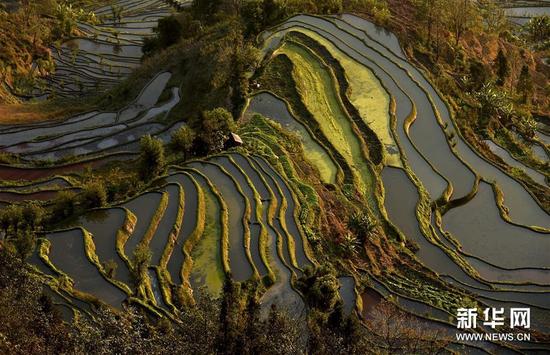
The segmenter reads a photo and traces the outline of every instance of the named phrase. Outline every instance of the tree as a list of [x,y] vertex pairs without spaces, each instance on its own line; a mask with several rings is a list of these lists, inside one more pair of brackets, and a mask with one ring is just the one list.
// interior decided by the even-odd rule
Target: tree
[[19,228],[22,224],[23,220],[23,215],[22,208],[19,206],[15,205],[11,205],[6,209],[7,211],[7,216],[9,223],[9,227],[11,227],[15,236],[18,234]]
[[366,234],[372,230],[377,224],[376,220],[372,217],[368,211],[364,212],[365,211],[358,211],[353,214],[349,217],[348,224],[349,228],[356,234],[361,236]]
[[87,209],[103,207],[107,204],[107,193],[106,189],[104,185],[101,181],[96,181],[88,184],[84,186],[84,189],[81,195],[82,206]]
[[440,352],[450,342],[440,330],[429,329],[424,327],[418,320],[409,314],[402,311],[396,306],[388,301],[384,300],[377,305],[371,315],[366,321],[367,326],[371,332],[371,343],[377,348],[391,354],[435,354]]
[[25,225],[34,230],[35,229],[42,224],[46,214],[46,210],[35,202],[30,202],[23,207],[22,214],[22,218]]
[[474,3],[470,0],[448,0],[447,6],[447,20],[453,32],[455,39],[455,46],[458,45],[460,39],[463,34],[474,22],[477,15],[476,10]]
[[512,108],[510,100],[505,92],[497,88],[491,83],[487,83],[482,86],[482,88],[474,94],[479,103],[479,117],[483,127],[493,118],[501,119],[504,118],[509,118]]
[[116,271],[118,267],[118,265],[113,259],[109,259],[109,260],[105,262],[103,266],[108,277],[113,278],[116,276]]
[[523,65],[519,76],[516,88],[516,92],[521,95],[523,103],[528,103],[533,91],[533,84],[531,76],[529,71],[529,67],[527,65]]
[[222,150],[227,137],[234,127],[234,123],[233,116],[225,108],[217,108],[210,111],[203,111],[200,132],[199,136],[203,143],[205,143],[205,148],[207,153],[217,152]]
[[197,17],[206,19],[213,20],[214,15],[218,12],[222,4],[222,0],[193,0],[192,5],[192,10]]
[[503,86],[509,74],[509,66],[508,61],[501,48],[499,51],[495,60],[497,79],[496,84],[500,86]]
[[470,89],[476,91],[478,90],[489,80],[490,76],[489,71],[482,62],[474,58],[472,58],[469,65],[469,75],[468,80]]
[[297,286],[304,295],[308,304],[312,307],[320,311],[325,312],[331,311],[336,304],[339,298],[339,282],[335,275],[335,271],[328,265],[324,265],[314,269],[310,267],[306,268],[302,277],[299,278],[297,282]]
[[184,160],[188,159],[187,158],[187,153],[189,153],[193,147],[194,142],[196,137],[196,134],[193,129],[186,125],[184,125],[176,130],[171,137],[171,147],[174,151],[179,152],[177,151],[182,151],[184,155]]
[[168,47],[178,42],[182,38],[183,34],[183,28],[181,24],[176,17],[172,16],[168,16],[170,17],[165,17],[159,20],[157,26],[154,30],[157,36],[153,37],[145,38],[144,45],[142,49],[143,53],[147,55],[157,50],[163,49]]
[[70,191],[60,191],[54,201],[52,211],[51,218],[53,223],[57,222],[74,214],[76,207],[76,201],[74,192]]
[[149,181],[165,172],[166,164],[165,153],[162,141],[149,135],[143,136],[140,141],[140,148],[139,173],[142,180]]
[[497,5],[494,0],[479,0],[478,3],[483,21],[483,25],[485,29],[489,32],[498,33],[504,29],[509,25],[509,21],[505,13],[504,9]]
[[146,244],[139,243],[136,247],[133,253],[132,264],[132,273],[136,286],[139,286],[147,272],[147,268],[148,268],[151,262],[152,255],[150,250]]
[[33,274],[29,272],[26,263],[19,259],[3,246],[0,250],[0,331],[2,338],[0,342],[0,352],[5,354],[14,353],[25,354],[70,353],[79,352],[71,345],[74,333],[70,325],[63,322],[61,315],[54,307],[50,298],[42,294],[43,286]]
[[544,16],[533,17],[525,26],[526,31],[528,32],[529,36],[533,42],[537,42],[546,41],[550,38],[550,15],[542,15]]

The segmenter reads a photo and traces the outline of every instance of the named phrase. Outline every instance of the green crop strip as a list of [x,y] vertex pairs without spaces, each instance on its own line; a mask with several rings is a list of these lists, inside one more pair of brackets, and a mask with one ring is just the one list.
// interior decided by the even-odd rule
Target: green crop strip
[[159,286],[162,292],[165,303],[175,309],[172,303],[171,282],[170,276],[166,268],[166,266],[177,242],[183,222],[185,207],[185,193],[181,185],[178,184],[178,211],[176,217],[175,223],[173,227],[158,266],[154,267],[157,274],[157,278],[160,284]]
[[[349,98],[352,105],[345,105],[349,112],[357,110],[363,122],[371,128],[386,148],[385,160],[387,165],[401,166],[399,155],[394,153],[393,149],[397,149],[395,141],[391,133],[389,113],[390,105],[390,97],[372,71],[342,52],[328,40],[313,31],[298,27],[293,27],[290,33],[292,37],[296,36],[299,41],[304,41],[305,45],[319,52],[325,52],[323,56],[332,56],[328,60],[335,71],[342,89]],[[369,144],[369,148],[381,149],[376,146],[376,142],[372,143],[372,139],[365,139]],[[371,158],[375,164],[380,159],[371,155]],[[391,146],[392,151],[387,150]]]
[[286,42],[276,53],[282,53],[288,56],[294,64],[293,74],[301,100],[316,119],[320,128],[334,146],[344,157],[354,172],[355,182],[362,193],[366,193],[372,181],[370,174],[363,157],[363,151],[347,116],[343,109],[343,106],[335,89],[333,75],[314,54],[308,50],[293,43]]
[[194,245],[192,250],[187,251],[187,242],[184,247],[187,253],[191,257],[186,257],[182,270],[182,279],[187,280],[190,278],[203,278],[207,290],[212,296],[217,297],[222,289],[224,279],[229,271],[229,241],[227,225],[228,221],[227,208],[219,193],[212,183],[201,173],[194,169],[188,169],[184,169],[191,174],[196,175],[206,182],[203,186],[197,181],[197,185],[202,193],[204,202],[204,211],[202,214],[202,223],[199,219],[198,225],[203,225],[202,231],[196,230],[195,238],[190,238],[189,246]]
[[300,99],[300,96],[297,90],[297,84],[293,77],[294,65],[292,61],[284,54],[277,54],[265,67],[260,78],[262,82],[262,86],[284,100],[298,122],[299,122],[310,131],[312,137],[320,142],[334,159],[342,173],[337,175],[337,182],[354,189],[354,180],[353,173],[345,158],[335,148],[320,128],[320,126],[311,113]]
[[116,246],[115,246],[117,253],[127,265],[130,270],[131,268],[131,263],[124,251],[124,246],[136,227],[137,219],[134,213],[132,213],[129,209],[125,208],[124,209],[126,212],[126,217],[123,225],[116,233]]

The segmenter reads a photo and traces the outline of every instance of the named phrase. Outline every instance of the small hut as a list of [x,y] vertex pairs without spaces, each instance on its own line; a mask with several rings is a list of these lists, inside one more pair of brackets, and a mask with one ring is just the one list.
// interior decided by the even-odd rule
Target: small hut
[[225,148],[228,149],[235,147],[241,146],[243,143],[243,142],[240,136],[232,132],[231,132],[225,144]]

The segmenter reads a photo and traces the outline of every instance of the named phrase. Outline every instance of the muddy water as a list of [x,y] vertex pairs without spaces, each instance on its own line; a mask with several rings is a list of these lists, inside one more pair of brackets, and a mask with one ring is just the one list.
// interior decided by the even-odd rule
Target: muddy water
[[65,179],[60,177],[55,178],[35,183],[36,184],[20,185],[4,185],[0,186],[0,190],[7,190],[23,192],[24,191],[30,191],[36,189],[47,189],[66,188],[70,186],[69,182]]
[[152,221],[152,219],[159,206],[162,194],[157,192],[151,192],[142,195],[130,201],[123,204],[122,207],[126,207],[136,215],[137,219],[136,227],[124,246],[125,255],[131,260],[135,249],[148,229]]
[[195,168],[205,174],[221,193],[228,207],[229,240],[230,244],[229,250],[230,264],[232,274],[236,281],[244,281],[251,277],[253,272],[250,264],[247,258],[245,250],[243,217],[245,213],[245,201],[242,196],[238,193],[234,182],[228,176],[224,174],[220,168],[214,165],[196,162],[188,165],[190,167]]
[[547,235],[534,232],[530,230],[508,224],[500,217],[491,186],[486,183],[482,183],[476,196],[467,204],[451,210],[443,216],[443,226],[457,238],[462,245],[464,251],[477,256],[493,264],[508,268],[537,267],[548,267],[548,252],[550,248],[550,239]]
[[91,212],[80,218],[77,224],[81,226],[92,234],[98,257],[100,262],[104,264],[109,261],[114,261],[117,265],[114,278],[123,282],[131,287],[131,277],[127,266],[116,251],[116,233],[123,225],[126,218],[126,214],[125,210],[118,208],[112,208],[110,209]]
[[141,50],[141,46],[133,45],[117,45],[98,42],[88,39],[78,38],[80,39],[73,39],[65,43],[64,46],[73,49],[77,49],[82,51],[99,55],[106,54],[111,54],[123,57],[137,58],[141,58],[142,54]]
[[[153,108],[166,86],[171,76],[167,71],[158,75],[147,84],[134,102],[118,113],[114,112],[92,113],[78,115],[63,122],[46,125],[30,126],[25,129],[0,134],[0,145],[10,146],[7,151],[18,153],[30,152],[50,148],[55,145],[78,139],[93,136],[99,136],[107,134],[107,130],[113,130],[112,126],[117,122],[125,122],[135,118],[143,111],[149,110],[144,116],[143,122],[160,114],[171,110],[180,100],[178,88],[173,89],[171,100],[161,105],[157,108]],[[41,138],[53,137],[48,141]],[[95,130],[90,130],[95,127],[102,127]],[[41,142],[32,143],[35,139]]]
[[340,285],[339,292],[340,297],[344,304],[344,311],[348,316],[352,312],[355,307],[356,300],[355,287],[355,281],[353,277],[346,276],[348,277],[340,277],[338,280]]
[[50,261],[58,268],[70,276],[74,281],[74,287],[79,290],[93,295],[99,298],[105,302],[120,309],[122,302],[126,297],[123,292],[105,280],[101,275],[94,265],[89,262],[85,253],[84,242],[82,232],[78,229],[71,230],[47,235],[51,243],[51,248],[49,256]]
[[261,277],[267,275],[267,269],[261,257],[260,244],[260,238],[262,231],[265,228],[266,220],[258,220],[256,212],[257,206],[257,201],[255,197],[255,194],[243,173],[226,157],[216,157],[210,160],[220,165],[229,172],[241,187],[250,204],[251,209],[250,226],[249,224],[250,232],[250,250],[253,262]]
[[251,161],[242,155],[238,154],[230,154],[231,157],[240,167],[251,180],[253,182],[254,186],[259,194],[261,199],[264,200],[269,199],[270,197],[269,191],[262,178],[259,171],[255,169],[251,164]]
[[288,261],[288,265],[290,265],[295,273],[300,274],[301,271],[295,267],[290,254],[290,250],[288,242],[288,233],[281,222],[281,220],[279,217],[282,206],[283,196],[279,190],[276,181],[270,176],[266,174],[260,167],[253,163],[253,166],[261,171],[260,175],[261,174],[264,179],[266,188],[268,188],[272,191],[274,196],[274,200],[269,200],[267,199],[263,200],[263,207],[264,219],[267,220],[267,210],[268,206],[266,202],[278,204],[275,210],[275,217],[272,221],[273,227],[276,231],[276,235],[284,237],[281,239],[282,245],[282,251],[284,259]]
[[185,242],[197,226],[198,198],[197,190],[191,179],[186,174],[175,174],[166,179],[168,182],[177,183],[183,188],[184,194],[184,214],[182,226],[172,253],[168,263],[167,268],[171,275],[173,281],[178,284],[182,283],[180,272],[184,259],[184,255],[182,249]]
[[[300,295],[293,289],[290,281],[291,275],[291,271],[284,263],[277,251],[277,238],[282,238],[283,245],[285,245],[284,237],[280,234],[278,235],[272,227],[268,225],[267,229],[268,235],[268,246],[271,264],[276,274],[276,282],[265,292],[260,301],[263,316],[267,316],[270,310],[272,305],[276,305],[278,309],[287,311],[289,315],[294,318],[301,318],[305,316],[305,304]],[[268,207],[266,202],[263,208],[264,212],[264,218],[268,217],[266,212]],[[286,265],[291,264],[286,259]]]
[[148,275],[150,280],[151,286],[155,300],[157,306],[162,308],[168,310],[168,308],[164,300],[162,293],[160,284],[158,279],[157,274],[154,269],[149,269],[148,271]]
[[482,288],[486,286],[471,278],[440,249],[428,241],[422,233],[416,215],[416,204],[419,197],[416,188],[402,169],[387,167],[382,171],[382,179],[385,190],[385,205],[389,218],[404,234],[409,239],[413,241],[419,246],[419,250],[416,254],[417,258],[428,267],[438,273],[451,275],[461,281]]
[[258,113],[279,123],[285,128],[297,134],[302,142],[307,161],[309,161],[318,169],[324,182],[329,183],[335,183],[337,171],[337,167],[331,157],[323,147],[313,139],[311,134],[308,129],[294,118],[289,111],[285,103],[281,100],[269,93],[261,93],[254,96],[250,101],[247,112],[254,113]]
[[159,265],[165,248],[170,239],[172,231],[176,222],[177,216],[179,210],[180,194],[178,185],[174,184],[171,184],[161,191],[167,191],[169,198],[167,207],[154,236],[149,245],[152,254],[151,265]]
[[59,124],[52,126],[26,129],[21,131],[3,134],[0,135],[0,144],[7,146],[10,145],[14,145],[23,142],[30,142],[41,137],[57,136],[100,125],[107,125],[115,123],[116,113],[102,113],[88,118],[84,120],[66,123],[67,124]]
[[[404,233],[407,238],[416,242],[419,247],[416,257],[427,267],[441,275],[448,275],[461,282],[459,287],[468,288],[474,293],[491,297],[500,297],[504,299],[539,304],[546,298],[544,294],[531,293],[527,291],[541,291],[545,288],[534,286],[496,285],[501,288],[515,289],[519,291],[506,293],[490,290],[488,286],[479,282],[468,275],[440,249],[428,241],[420,231],[414,210],[418,196],[415,187],[402,170],[388,167],[383,170],[382,177],[386,191],[385,204],[390,220]],[[548,282],[547,278],[550,273],[531,269],[509,271],[500,271],[496,268],[481,262],[476,263],[475,259],[467,258],[468,261],[473,261],[471,264],[486,280],[491,281],[538,282],[543,284]],[[439,238],[445,238],[439,234]]]
[[[547,284],[550,285],[550,269],[514,269],[504,270],[488,264],[485,262],[476,258],[465,256],[466,261],[477,271],[484,280],[494,281],[508,283],[513,282],[522,283],[526,282],[543,285]],[[550,290],[550,287],[539,287],[532,285],[534,286],[517,286],[518,289],[533,290],[538,290],[543,289]],[[506,288],[513,288],[512,285],[506,285]]]

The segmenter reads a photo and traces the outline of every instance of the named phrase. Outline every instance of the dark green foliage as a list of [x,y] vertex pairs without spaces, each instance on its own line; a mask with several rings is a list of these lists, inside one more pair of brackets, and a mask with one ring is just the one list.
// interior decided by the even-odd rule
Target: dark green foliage
[[188,126],[186,125],[179,128],[172,134],[171,139],[170,146],[174,152],[179,153],[177,152],[182,152],[184,156],[184,160],[188,159],[187,158],[187,154],[192,150],[196,136],[196,132]]
[[230,112],[223,108],[217,108],[213,110],[203,112],[200,127],[197,131],[200,132],[198,136],[200,144],[198,144],[200,154],[208,154],[221,151],[223,148],[228,136],[235,126],[233,117]]
[[221,6],[224,1],[222,0],[193,0],[192,5],[192,10],[196,17],[203,19],[212,21],[214,19],[214,15],[218,13],[221,8]]
[[505,92],[491,83],[487,83],[482,86],[480,90],[475,93],[475,97],[479,104],[479,116],[481,127],[485,129],[487,125],[492,119],[496,119],[500,121],[507,121],[510,119],[512,112],[512,107],[509,98]]
[[22,220],[24,224],[34,230],[40,227],[44,219],[46,214],[46,210],[41,206],[34,202],[29,202],[23,207],[22,214]]
[[476,59],[471,59],[469,66],[469,89],[476,91],[480,89],[490,78],[490,73],[484,65],[483,63]]
[[181,23],[179,22],[177,18],[173,16],[171,16],[160,19],[156,28],[155,29],[156,37],[151,37],[145,38],[144,43],[142,50],[145,55],[147,55],[155,51],[166,48],[178,42],[182,38],[183,30]]
[[509,75],[510,68],[509,67],[508,61],[501,48],[499,51],[495,60],[497,79],[496,83],[501,86],[505,83],[507,78]]
[[165,153],[162,141],[149,135],[143,136],[140,141],[140,153],[141,151],[139,162],[139,174],[141,179],[147,182],[160,175],[165,171],[166,165]]
[[55,223],[60,221],[74,214],[76,210],[77,203],[76,199],[76,195],[72,192],[68,191],[61,191],[54,200],[51,215],[51,223]]
[[83,191],[80,195],[81,205],[84,209],[87,209],[103,207],[107,204],[107,192],[105,187],[101,181],[89,183],[85,186]]
[[525,25],[525,29],[526,29],[532,41],[535,42],[549,41],[550,37],[550,15],[544,15],[542,16],[534,17]]
[[315,269],[309,267],[304,270],[303,276],[298,279],[297,286],[304,295],[309,306],[324,312],[330,312],[336,304],[339,298],[339,282],[335,275],[335,271],[328,265],[324,265]]
[[519,76],[516,88],[516,92],[521,95],[522,102],[527,104],[533,92],[533,84],[531,76],[529,72],[529,68],[527,65],[523,65]]
[[349,217],[348,223],[348,227],[363,241],[368,233],[374,229],[377,225],[376,219],[367,211],[358,211]]
[[34,354],[59,353],[61,349],[67,349],[73,337],[70,327],[64,324],[59,313],[53,307],[51,300],[42,294],[42,285],[27,270],[26,264],[9,252],[4,245],[0,245],[0,332],[2,336],[0,343],[0,353],[7,354]]

